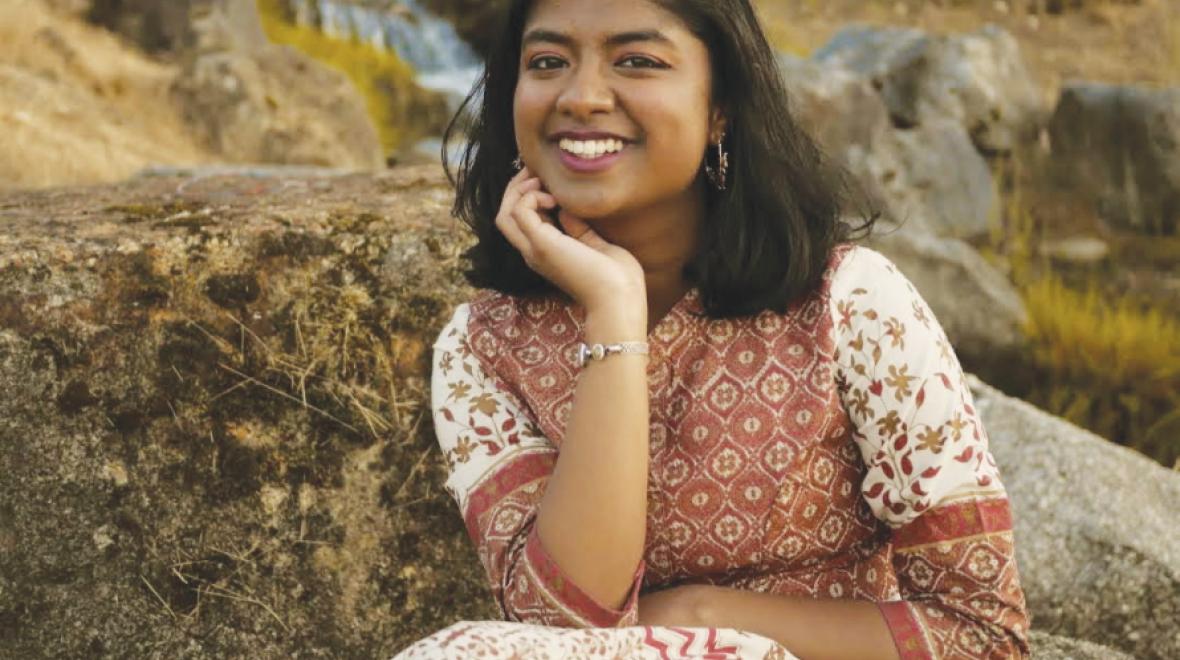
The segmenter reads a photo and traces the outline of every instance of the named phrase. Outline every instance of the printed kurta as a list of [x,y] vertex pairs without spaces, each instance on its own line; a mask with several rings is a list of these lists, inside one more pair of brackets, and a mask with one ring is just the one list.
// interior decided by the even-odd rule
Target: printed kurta
[[[692,290],[657,324],[649,338],[650,462],[646,547],[629,599],[619,611],[602,605],[579,589],[545,551],[534,526],[537,505],[559,454],[579,372],[574,359],[584,319],[582,309],[558,300],[523,300],[488,291],[459,308],[434,345],[433,403],[437,437],[451,469],[446,488],[456,499],[506,621],[570,628],[623,628],[622,637],[656,637],[669,631],[636,628],[638,594],[672,584],[706,583],[774,594],[877,602],[902,658],[1003,658],[1028,656],[1028,616],[1015,562],[1009,502],[957,357],[927,304],[891,261],[869,248],[842,244],[832,254],[821,285],[783,314],[768,312],[740,319],[712,320],[703,316],[697,290]],[[737,644],[729,657],[792,657],[776,644],[749,656],[740,645],[770,641],[735,630],[695,630],[721,646]],[[436,634],[410,649],[421,657],[481,634],[479,624],[463,623]],[[541,636],[546,628],[526,627],[520,633]]]

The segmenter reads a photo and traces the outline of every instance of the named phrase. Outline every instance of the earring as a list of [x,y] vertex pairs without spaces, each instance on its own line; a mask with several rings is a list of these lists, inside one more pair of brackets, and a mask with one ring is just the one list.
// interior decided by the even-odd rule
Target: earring
[[725,135],[723,132],[717,143],[717,160],[718,164],[716,168],[712,167],[708,162],[707,157],[705,167],[707,176],[718,191],[725,191],[727,187],[727,177],[729,166],[729,155],[724,149],[723,143]]
[[514,170],[518,172],[522,170],[524,166],[523,162],[519,154],[515,159],[512,164]]

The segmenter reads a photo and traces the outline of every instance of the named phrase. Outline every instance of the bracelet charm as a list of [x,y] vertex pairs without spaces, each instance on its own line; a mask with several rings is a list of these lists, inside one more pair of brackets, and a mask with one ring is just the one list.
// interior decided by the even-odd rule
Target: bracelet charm
[[612,355],[619,354],[640,354],[645,355],[649,354],[649,347],[647,342],[624,342],[612,344],[597,344],[589,345],[582,343],[578,344],[577,361],[577,367],[583,368],[591,361],[601,361]]

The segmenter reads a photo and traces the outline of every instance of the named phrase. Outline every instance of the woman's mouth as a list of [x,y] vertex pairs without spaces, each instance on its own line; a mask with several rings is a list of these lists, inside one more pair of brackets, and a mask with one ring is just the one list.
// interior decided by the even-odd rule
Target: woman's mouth
[[600,172],[610,167],[619,159],[628,146],[623,140],[615,139],[589,140],[576,140],[568,138],[564,138],[558,141],[558,147],[562,163],[568,168],[576,172],[583,173]]

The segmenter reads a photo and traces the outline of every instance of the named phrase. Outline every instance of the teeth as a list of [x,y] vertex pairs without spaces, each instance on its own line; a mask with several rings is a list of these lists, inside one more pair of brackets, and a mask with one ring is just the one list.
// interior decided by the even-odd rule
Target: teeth
[[622,150],[625,144],[620,140],[613,139],[584,141],[577,141],[569,139],[561,139],[558,146],[563,150],[587,158],[597,158],[607,153],[614,153]]

